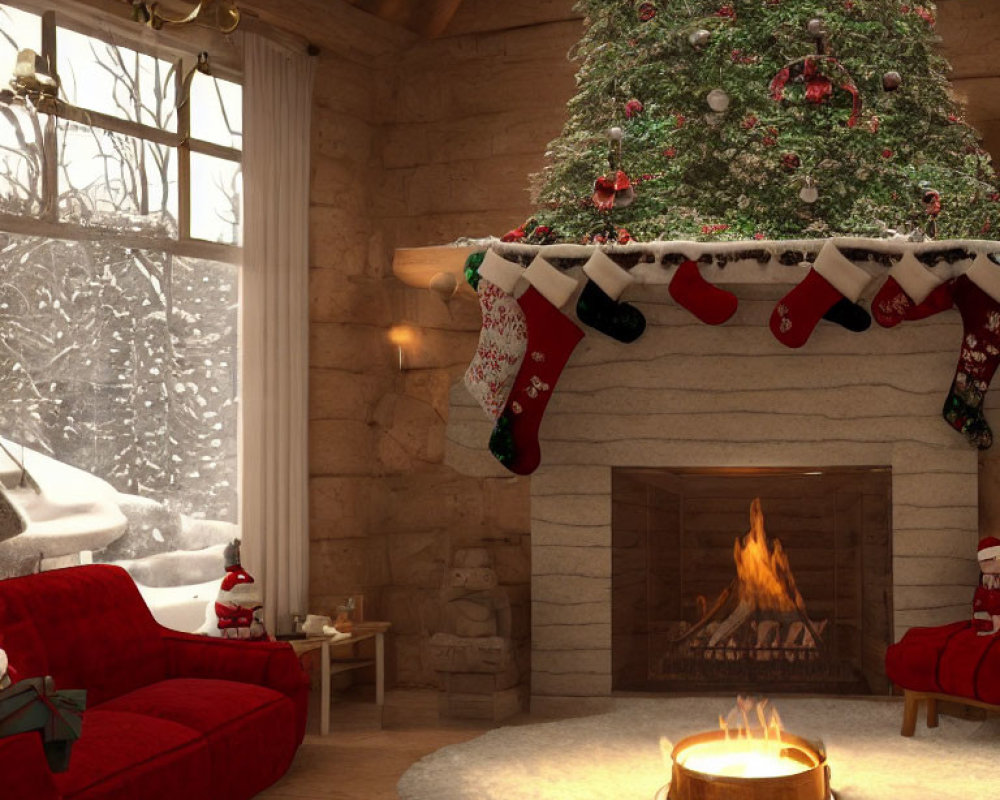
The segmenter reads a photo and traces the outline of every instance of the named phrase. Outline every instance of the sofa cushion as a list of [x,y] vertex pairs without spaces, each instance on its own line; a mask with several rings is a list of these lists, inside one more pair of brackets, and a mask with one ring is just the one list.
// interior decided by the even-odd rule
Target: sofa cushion
[[165,678],[166,652],[159,628],[129,575],[119,567],[108,565],[92,565],[51,571],[35,575],[0,581],[0,630],[4,631],[7,652],[22,678],[51,674],[58,689],[86,689],[88,706],[96,706],[104,700]]
[[122,695],[102,705],[100,710],[129,712],[171,721],[197,731],[206,738],[211,764],[212,797],[249,797],[276,781],[288,768],[297,746],[295,705],[286,695],[262,686],[217,679],[179,678],[165,680]]
[[69,771],[52,776],[65,800],[152,800],[180,798],[187,800],[215,800],[204,777],[211,767],[208,747],[198,732],[175,722],[134,713],[93,709],[85,713],[81,736],[73,745]]

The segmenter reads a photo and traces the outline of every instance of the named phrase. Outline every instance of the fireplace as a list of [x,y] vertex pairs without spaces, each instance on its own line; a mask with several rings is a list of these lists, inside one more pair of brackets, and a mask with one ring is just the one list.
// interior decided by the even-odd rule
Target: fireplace
[[[944,314],[889,330],[876,327],[859,336],[821,322],[806,347],[793,351],[777,343],[767,327],[772,309],[787,290],[779,270],[764,274],[730,265],[725,269],[705,268],[706,278],[723,284],[745,275],[750,282],[737,286],[740,305],[733,319],[718,328],[701,324],[673,302],[666,286],[644,285],[632,297],[648,319],[645,334],[629,346],[589,332],[575,352],[549,404],[541,430],[542,465],[530,478],[531,578],[531,704],[536,711],[599,707],[619,684],[613,614],[612,482],[621,468],[748,471],[786,470],[789,482],[819,480],[805,474],[829,465],[885,481],[891,486],[891,509],[887,508],[892,577],[885,576],[889,637],[868,635],[859,644],[836,639],[829,597],[809,596],[813,554],[797,555],[795,537],[782,521],[783,511],[770,489],[760,491],[768,535],[783,540],[811,619],[831,619],[821,638],[835,641],[873,692],[878,690],[876,669],[885,639],[896,641],[912,626],[942,624],[967,617],[978,572],[978,456],[941,418],[941,404],[949,386],[963,332],[958,314]],[[458,472],[500,482],[512,479],[485,449],[493,426],[459,380],[451,391],[445,461]],[[748,532],[751,493],[732,506],[732,523],[719,536],[715,576],[700,591],[709,602],[733,579],[732,542]],[[691,622],[697,609],[679,607],[677,619]]]
[[612,688],[620,690],[814,692],[857,694],[887,691],[882,660],[892,632],[891,468],[862,467],[739,469],[613,468],[612,473]]

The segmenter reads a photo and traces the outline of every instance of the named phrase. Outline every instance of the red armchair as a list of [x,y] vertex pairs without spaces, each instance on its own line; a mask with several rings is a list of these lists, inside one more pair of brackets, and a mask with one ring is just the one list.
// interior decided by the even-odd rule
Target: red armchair
[[20,677],[52,675],[58,689],[87,689],[87,704],[80,738],[74,744],[67,772],[50,773],[38,734],[28,733],[0,739],[0,765],[4,800],[154,800],[158,798],[208,800],[249,798],[277,780],[287,769],[304,734],[309,682],[290,646],[284,643],[244,642],[200,637],[171,631],[156,624],[127,572],[111,565],[91,565],[0,581],[0,643]]

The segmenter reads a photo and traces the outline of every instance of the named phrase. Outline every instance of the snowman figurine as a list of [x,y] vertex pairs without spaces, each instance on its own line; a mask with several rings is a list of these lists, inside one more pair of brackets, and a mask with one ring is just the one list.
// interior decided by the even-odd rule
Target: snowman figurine
[[259,586],[240,564],[240,540],[236,539],[225,549],[225,564],[226,574],[222,581],[214,606],[214,610],[217,617],[217,627],[220,637],[247,640],[264,640],[268,638],[263,623],[263,602],[262,593]]
[[980,636],[992,635],[1000,631],[1000,540],[996,537],[986,537],[979,542],[977,555],[981,572],[980,582],[974,594],[973,609],[973,627]]

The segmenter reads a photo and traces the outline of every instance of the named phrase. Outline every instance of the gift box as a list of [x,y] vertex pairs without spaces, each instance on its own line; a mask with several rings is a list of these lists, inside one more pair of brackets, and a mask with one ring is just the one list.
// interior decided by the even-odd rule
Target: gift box
[[46,757],[52,772],[61,772],[68,769],[72,744],[80,735],[86,699],[86,690],[56,690],[52,678],[47,676],[21,680],[0,692],[0,737],[38,730],[42,738]]

